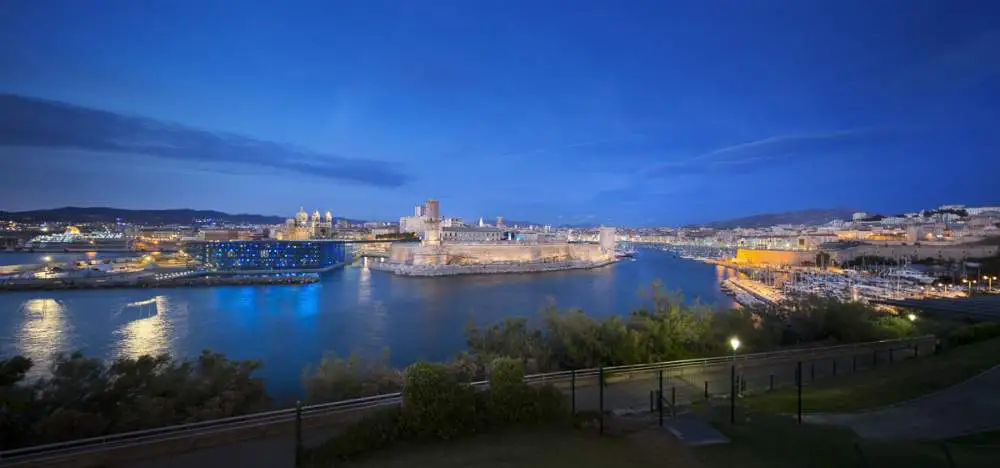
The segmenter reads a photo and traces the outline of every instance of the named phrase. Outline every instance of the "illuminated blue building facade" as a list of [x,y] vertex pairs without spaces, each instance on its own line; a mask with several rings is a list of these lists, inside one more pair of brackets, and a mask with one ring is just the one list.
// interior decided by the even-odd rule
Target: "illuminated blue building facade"
[[207,267],[219,271],[245,272],[250,271],[325,271],[341,265],[345,262],[346,251],[345,243],[336,241],[300,241],[261,240],[257,241],[194,241],[187,243],[184,249],[187,254]]

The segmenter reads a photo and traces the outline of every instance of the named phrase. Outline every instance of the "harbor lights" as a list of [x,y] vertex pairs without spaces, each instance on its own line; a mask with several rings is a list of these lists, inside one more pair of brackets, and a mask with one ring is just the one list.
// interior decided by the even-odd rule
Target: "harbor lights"
[[982,278],[983,280],[988,282],[988,288],[991,293],[993,289],[992,286],[992,282],[998,278],[994,276],[983,275]]
[[972,294],[973,285],[976,283],[976,280],[962,279],[963,284],[967,284],[968,286],[968,295],[971,296]]

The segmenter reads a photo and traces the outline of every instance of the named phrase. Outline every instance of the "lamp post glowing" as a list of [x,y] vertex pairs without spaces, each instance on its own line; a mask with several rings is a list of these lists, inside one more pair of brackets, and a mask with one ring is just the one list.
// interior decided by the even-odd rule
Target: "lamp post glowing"
[[917,316],[915,314],[911,313],[907,315],[907,318],[910,320],[908,321],[914,322],[917,318]]
[[989,276],[985,275],[981,277],[983,280],[988,282],[988,288],[992,293],[992,281],[996,280],[998,278],[995,276]]
[[740,340],[736,337],[732,337],[729,341],[729,343],[733,351],[734,362],[735,360],[735,356],[741,344]]

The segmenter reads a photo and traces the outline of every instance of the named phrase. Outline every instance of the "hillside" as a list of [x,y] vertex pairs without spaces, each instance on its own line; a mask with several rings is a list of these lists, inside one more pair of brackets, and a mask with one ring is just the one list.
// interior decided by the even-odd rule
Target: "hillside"
[[834,208],[830,209],[811,209],[778,213],[759,214],[723,221],[719,221],[703,224],[709,227],[728,229],[740,227],[745,228],[760,228],[782,224],[803,225],[816,225],[823,224],[836,219],[849,220],[856,210],[845,208]]
[[142,224],[191,224],[198,220],[212,220],[218,223],[251,224],[276,224],[284,222],[284,217],[252,214],[231,214],[210,210],[175,209],[153,210],[134,210],[100,207],[64,207],[52,209],[12,212],[0,211],[0,219],[22,222],[61,222],[84,223],[105,223],[124,222]]

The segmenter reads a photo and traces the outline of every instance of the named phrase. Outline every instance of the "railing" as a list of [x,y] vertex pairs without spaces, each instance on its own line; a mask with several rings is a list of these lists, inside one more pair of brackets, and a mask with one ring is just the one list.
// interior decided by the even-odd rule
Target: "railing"
[[[289,408],[224,418],[129,432],[28,447],[0,452],[0,465],[5,466],[12,463],[34,463],[68,458],[105,451],[218,433],[295,422],[296,408]],[[823,347],[792,349],[770,352],[702,358],[545,373],[524,376],[527,384],[551,384],[567,382],[589,377],[646,373],[663,370],[728,365],[737,362],[766,362],[792,358],[801,359],[817,358],[845,353],[888,349],[934,344],[934,336]],[[303,420],[374,408],[398,405],[402,403],[402,394],[400,392],[306,406],[301,407]],[[475,387],[486,388],[489,382],[480,381],[469,384]]]

